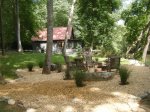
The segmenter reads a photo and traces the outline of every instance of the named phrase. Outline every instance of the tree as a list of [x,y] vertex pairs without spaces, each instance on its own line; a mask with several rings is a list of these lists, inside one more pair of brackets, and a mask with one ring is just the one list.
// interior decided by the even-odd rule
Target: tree
[[47,46],[46,51],[45,60],[42,73],[45,74],[50,74],[51,72],[51,61],[52,51],[53,37],[53,0],[47,0],[47,16],[48,14],[47,21]]
[[142,56],[142,59],[144,63],[146,62],[146,58],[148,49],[150,44],[150,28],[149,26],[149,30],[147,34],[147,42],[144,48]]
[[18,47],[18,52],[23,52],[22,44],[21,43],[20,30],[20,23],[19,10],[19,1],[17,0],[15,0],[15,5],[16,13],[15,11],[16,17],[16,34]]
[[4,45],[3,32],[3,23],[2,12],[3,8],[2,10],[3,4],[3,0],[0,0],[0,33],[1,43],[2,55],[4,55],[5,54]]
[[126,51],[126,55],[127,57],[129,53],[132,53],[135,59],[136,58],[141,58],[142,54],[143,51],[147,41],[147,34],[149,29],[150,23],[150,1],[148,0],[135,0],[132,4],[131,9],[128,9],[124,11],[123,10],[122,17],[125,21],[125,24],[127,29],[127,33],[125,34],[126,40],[129,46]]
[[66,76],[65,78],[68,79],[72,78],[71,77],[69,71],[70,71],[69,66],[69,58],[66,54],[66,48],[68,41],[69,35],[71,31],[72,24],[72,20],[74,11],[74,7],[76,0],[73,0],[73,2],[71,6],[70,14],[69,15],[67,28],[65,38],[65,40],[63,48],[63,54],[66,65],[67,65]]
[[111,48],[112,50],[112,47],[110,47],[111,43],[111,34],[114,24],[114,20],[112,17],[112,13],[116,10],[114,9],[118,8],[116,4],[120,5],[116,2],[118,2],[118,0],[112,1],[110,3],[110,0],[94,0],[96,1],[90,0],[78,0],[77,6],[77,12],[78,18],[77,18],[80,24],[80,27],[76,26],[80,31],[81,32],[81,36],[80,36],[89,47],[94,48],[97,46],[98,46],[105,49],[109,50]]

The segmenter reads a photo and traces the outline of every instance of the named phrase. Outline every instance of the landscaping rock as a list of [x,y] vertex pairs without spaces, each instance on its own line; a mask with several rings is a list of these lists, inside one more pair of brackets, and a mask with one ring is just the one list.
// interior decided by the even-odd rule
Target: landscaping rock
[[144,93],[140,96],[141,99],[145,99],[149,94],[146,92]]
[[9,105],[13,105],[17,102],[13,99],[8,99],[8,103]]
[[99,74],[101,75],[101,77],[105,79],[111,78],[112,74],[111,72],[103,72]]
[[109,72],[105,71],[103,72],[96,72],[90,73],[86,73],[86,76],[85,80],[107,80],[112,78],[114,74],[114,72]]

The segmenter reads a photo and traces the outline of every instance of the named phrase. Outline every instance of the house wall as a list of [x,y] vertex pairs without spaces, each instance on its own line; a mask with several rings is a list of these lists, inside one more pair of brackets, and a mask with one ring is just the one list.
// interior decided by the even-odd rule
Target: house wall
[[[68,40],[68,43],[66,51],[67,54],[71,54],[78,51],[78,49],[82,49],[82,46],[80,42],[76,42],[72,41],[69,42]],[[33,46],[34,49],[32,49],[38,52],[46,52],[46,42],[35,42],[34,41]],[[64,41],[54,41],[53,44],[53,52],[56,53],[60,53],[58,54],[62,53],[62,49],[63,47]]]

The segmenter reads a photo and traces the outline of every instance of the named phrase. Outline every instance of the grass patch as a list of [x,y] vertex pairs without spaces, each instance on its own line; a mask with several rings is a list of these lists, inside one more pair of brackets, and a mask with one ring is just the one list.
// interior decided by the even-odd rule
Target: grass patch
[[[32,62],[36,65],[34,66],[38,66],[38,65],[40,61],[44,61],[45,55],[46,54],[38,53],[18,53],[14,52],[16,53],[8,53],[6,56],[2,57],[1,55],[0,60],[1,60],[0,63],[1,66],[5,66],[6,65],[10,67],[11,68],[17,69],[18,68],[26,68],[27,63]],[[64,60],[62,55],[61,55],[56,54],[52,56],[52,63],[59,63],[64,64]]]
[[[9,78],[13,78],[11,77],[15,78],[16,76],[12,74],[10,74],[11,72],[10,73],[6,73],[8,69],[9,71],[13,70],[14,70],[14,71],[19,68],[26,68],[28,63],[30,62],[34,63],[35,66],[39,66],[39,62],[42,62],[40,61],[44,62],[45,56],[45,54],[43,53],[28,53],[30,52],[26,53],[10,52],[9,52],[4,56],[0,56],[0,71],[2,71],[4,76]],[[52,63],[58,63],[63,64],[65,63],[64,60],[63,56],[58,54],[54,54],[52,57]]]

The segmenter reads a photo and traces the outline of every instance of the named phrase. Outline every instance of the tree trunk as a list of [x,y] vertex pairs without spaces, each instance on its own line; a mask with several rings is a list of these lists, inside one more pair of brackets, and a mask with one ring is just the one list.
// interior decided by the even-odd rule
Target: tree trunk
[[48,0],[47,3],[47,15],[48,13],[47,22],[47,46],[46,51],[45,60],[43,68],[42,74],[50,74],[51,72],[51,60],[52,52],[53,38],[53,0]]
[[20,23],[19,10],[19,2],[20,1],[16,0],[15,1],[16,6],[15,4],[16,9],[15,7],[16,11],[16,32],[17,40],[18,48],[18,52],[23,52],[22,44],[21,43],[20,30]]
[[5,53],[4,45],[3,32],[3,25],[2,12],[3,0],[0,0],[0,34],[1,44],[2,54],[4,57]]
[[140,41],[141,41],[141,40],[143,37],[145,32],[148,32],[148,30],[150,26],[150,20],[148,23],[141,32],[139,36],[135,42],[133,42],[133,43],[128,49],[126,53],[126,57],[127,56],[133,47]]
[[150,44],[150,27],[149,30],[147,34],[147,44],[145,45],[142,57],[143,62],[145,63],[146,61],[147,52]]
[[63,54],[66,65],[67,66],[66,75],[65,79],[70,79],[71,78],[70,73],[70,64],[69,66],[70,62],[69,64],[69,58],[66,54],[66,49],[68,42],[69,35],[71,31],[72,23],[71,25],[74,11],[74,7],[76,0],[73,0],[73,1],[70,12],[68,22],[67,28],[66,32],[64,45],[63,48]]

